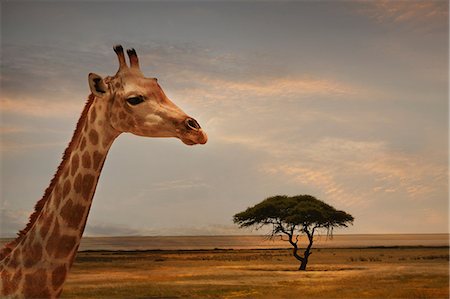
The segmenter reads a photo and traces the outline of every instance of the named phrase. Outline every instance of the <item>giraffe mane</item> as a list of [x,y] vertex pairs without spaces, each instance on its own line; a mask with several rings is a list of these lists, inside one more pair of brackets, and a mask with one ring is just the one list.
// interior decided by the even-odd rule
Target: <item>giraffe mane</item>
[[58,167],[56,172],[51,181],[49,186],[46,189],[43,196],[36,204],[33,212],[30,216],[27,224],[24,229],[20,230],[17,234],[17,237],[12,241],[4,245],[0,250],[0,261],[6,258],[11,252],[22,240],[31,229],[37,220],[43,208],[49,199],[52,192],[57,182],[59,177],[62,175],[62,171],[66,165],[74,148],[75,142],[81,134],[83,128],[82,127],[87,117],[88,112],[95,98],[95,96],[91,93],[88,98],[81,115],[78,121],[71,140],[68,145],[63,154],[62,161]]

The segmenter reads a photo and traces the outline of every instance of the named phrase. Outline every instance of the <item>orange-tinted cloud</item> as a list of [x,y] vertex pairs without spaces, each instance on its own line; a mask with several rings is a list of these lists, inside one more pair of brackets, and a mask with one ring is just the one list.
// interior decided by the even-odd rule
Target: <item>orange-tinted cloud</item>
[[287,180],[305,187],[309,186],[321,193],[326,199],[349,207],[363,205],[375,198],[383,197],[388,194],[394,194],[400,197],[415,200],[424,200],[427,195],[436,194],[448,188],[446,167],[439,164],[435,158],[423,159],[423,154],[412,154],[390,150],[384,142],[370,141],[361,141],[339,138],[325,138],[313,143],[272,142],[265,140],[262,135],[257,138],[235,137],[222,139],[226,142],[238,143],[254,149],[263,150],[271,156],[261,167],[261,172],[274,177],[283,177]]
[[380,23],[392,23],[396,24],[405,23],[419,23],[428,26],[433,25],[448,26],[448,1],[402,1],[380,0],[378,1],[367,1],[361,2],[361,6],[357,10],[358,12],[368,16]]
[[300,99],[305,96],[332,96],[332,98],[342,98],[342,96],[354,96],[362,93],[363,89],[335,79],[323,78],[308,78],[308,76],[282,76],[274,78],[266,77],[256,77],[251,80],[226,79],[222,78],[213,78],[200,74],[192,73],[188,76],[195,87],[189,87],[176,91],[176,97],[187,99],[192,103],[196,103],[204,105],[209,105],[213,102],[237,99],[246,99],[245,105],[249,104],[248,100],[255,100],[267,98],[272,98],[273,100],[288,99]]
[[72,117],[80,114],[84,103],[78,103],[67,101],[49,101],[38,99],[29,98],[23,99],[15,99],[4,97],[0,101],[0,111],[3,113],[10,113],[14,114],[21,115],[46,118],[51,117],[61,118],[68,117]]
[[1,135],[10,134],[18,133],[26,131],[27,129],[23,127],[15,126],[8,126],[2,125],[4,126],[0,126],[0,133]]

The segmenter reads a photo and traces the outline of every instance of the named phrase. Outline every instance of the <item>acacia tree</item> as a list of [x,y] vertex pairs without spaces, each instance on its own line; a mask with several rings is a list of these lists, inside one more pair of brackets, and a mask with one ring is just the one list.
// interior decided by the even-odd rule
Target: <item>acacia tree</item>
[[[326,230],[328,236],[332,233],[334,228],[345,227],[353,223],[354,218],[349,214],[343,211],[338,210],[322,201],[310,195],[298,195],[293,197],[285,196],[274,196],[266,199],[252,207],[247,208],[245,211],[238,213],[233,217],[233,221],[241,227],[253,227],[259,229],[267,225],[272,225],[271,237],[278,235],[287,235],[287,240],[293,247],[293,256],[300,261],[300,265],[299,270],[306,270],[307,265],[314,239],[314,234],[319,230]],[[304,252],[303,256],[299,255],[298,239],[301,234],[305,234],[310,242]]]

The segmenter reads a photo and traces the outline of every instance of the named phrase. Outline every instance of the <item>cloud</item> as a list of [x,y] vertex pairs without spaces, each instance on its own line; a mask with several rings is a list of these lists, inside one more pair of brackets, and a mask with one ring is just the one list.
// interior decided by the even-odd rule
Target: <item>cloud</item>
[[361,165],[361,168],[376,176],[376,182],[384,187],[376,187],[376,191],[392,192],[401,191],[407,194],[409,198],[417,200],[426,200],[427,197],[439,191],[445,190],[448,186],[448,176],[447,169],[444,165],[425,159],[420,155],[416,155],[390,151],[386,153],[382,153],[373,159],[367,161]]
[[[29,130],[28,129],[28,128],[23,127],[19,126],[15,126],[9,125],[11,126],[3,125],[1,126],[0,127],[0,135],[4,135],[17,133],[21,133]],[[1,103],[1,99],[0,101]]]
[[204,101],[231,99],[256,97],[292,97],[306,95],[331,95],[342,96],[355,95],[363,92],[364,88],[333,78],[326,78],[316,73],[302,73],[292,72],[285,63],[263,53],[226,52],[216,49],[211,49],[204,45],[199,45],[192,43],[172,43],[161,41],[154,41],[150,43],[140,43],[136,46],[139,50],[139,55],[142,69],[147,76],[157,75],[163,85],[170,82],[170,93],[175,92],[195,101]]
[[[313,97],[326,98],[331,101],[340,100],[347,100],[363,93],[362,89],[331,79],[312,79],[307,76],[289,76],[269,77],[265,76],[261,77],[254,76],[244,79],[239,80],[228,78],[211,77],[203,75],[200,73],[191,73],[188,78],[194,82],[191,87],[179,88],[175,88],[172,92],[177,99],[182,99],[190,105],[196,105],[203,108],[209,108],[215,105],[228,108],[234,108],[238,106],[242,109],[256,113],[269,109],[274,105],[278,105],[282,102],[293,101],[300,101],[304,99],[309,99]],[[184,81],[180,85],[184,85]]]
[[42,100],[38,99],[28,98],[19,98],[15,99],[3,97],[0,101],[0,111],[3,113],[10,113],[18,115],[29,116],[43,118],[65,118],[72,117],[81,113],[82,108],[82,104],[73,102],[63,101],[59,102]]
[[199,178],[185,178],[187,179],[170,180],[154,183],[152,185],[152,190],[156,190],[160,191],[178,189],[204,188],[210,186],[203,180]]
[[2,204],[2,208],[0,208],[0,237],[7,238],[15,237],[18,232],[25,227],[31,212],[27,210],[16,209],[12,209],[3,203]]
[[[184,61],[180,61],[180,57],[175,58],[173,53],[161,52],[151,53],[152,59],[148,59],[149,63],[157,61],[157,71],[164,82],[171,82],[171,92],[175,92],[181,96],[187,97],[191,100],[205,102],[243,99],[247,102],[259,98],[269,98],[281,101],[282,99],[306,96],[317,96],[332,95],[338,97],[359,95],[365,91],[362,87],[334,78],[325,77],[312,73],[293,73],[287,69],[286,65],[278,65],[276,61],[271,62],[254,62],[255,58],[251,56],[216,53],[210,50],[205,53],[201,50],[185,49],[177,48],[183,52]],[[152,48],[142,47],[148,52],[153,52]],[[149,54],[143,56],[148,58]],[[165,46],[170,49],[170,45]],[[186,66],[186,61],[190,62]],[[256,69],[255,65],[260,65]]]
[[[62,148],[68,144],[69,138],[73,128],[69,128],[65,129],[65,124],[60,125],[60,122],[64,124],[64,120],[57,122],[53,119],[48,119],[45,117],[37,117],[33,123],[34,124],[21,125],[26,122],[18,122],[21,124],[17,125],[13,124],[0,126],[0,152],[6,155],[6,153],[15,155],[30,150],[39,149]],[[13,119],[19,117],[13,113],[13,117],[9,119],[12,123],[17,122]],[[49,120],[54,127],[46,127]]]
[[264,139],[264,136],[252,137],[239,136],[241,137],[223,138],[223,142],[239,143],[255,150],[267,152],[273,159],[267,159],[260,167],[261,173],[277,178],[284,177],[287,181],[307,189],[311,187],[328,200],[350,207],[361,205],[366,206],[371,202],[379,199],[388,194],[411,200],[424,200],[429,196],[435,196],[448,189],[446,167],[440,164],[439,159],[431,156],[424,160],[422,153],[415,154],[398,151],[389,148],[388,143],[381,141],[364,141],[345,138],[325,137],[313,142],[293,142],[280,141],[274,142]]
[[266,165],[263,169],[264,172],[274,176],[284,176],[289,180],[297,184],[312,186],[323,193],[325,201],[331,200],[347,207],[356,205],[361,203],[361,198],[357,195],[355,191],[350,191],[351,188],[345,187],[345,185],[338,183],[339,179],[333,169],[327,169],[308,166],[304,166],[300,163],[296,163],[293,164]]
[[443,227],[447,226],[448,228],[448,222],[449,218],[448,214],[446,210],[438,210],[430,208],[426,208],[422,210],[424,223],[422,224],[425,226],[439,226]]
[[[262,103],[269,99],[278,102],[285,100],[298,100],[304,97],[327,96],[331,99],[340,99],[354,97],[363,93],[364,89],[346,82],[342,82],[336,78],[325,78],[315,74],[296,74],[289,72],[285,66],[269,59],[262,61],[248,54],[224,53],[193,44],[180,43],[154,42],[150,44],[142,43],[136,45],[144,73],[148,76],[157,74],[163,84],[167,82],[167,91],[174,95],[174,101],[179,99],[191,105],[203,108],[218,104],[236,105],[236,101],[245,100],[245,109],[260,109]],[[65,117],[79,114],[81,110],[78,99],[83,97],[83,92],[87,94],[87,82],[84,81],[89,68],[106,64],[112,69],[116,69],[116,59],[112,50],[107,51],[103,46],[96,50],[73,47],[68,50],[60,46],[36,45],[33,48],[7,44],[2,47],[6,62],[3,67],[1,79],[3,96],[1,108],[3,112],[39,117]],[[100,67],[99,72],[107,74],[104,67]]]
[[358,205],[365,205],[367,193],[366,186],[363,187],[359,186],[361,178],[370,179],[371,174],[360,171],[360,164],[363,164],[367,157],[372,157],[379,154],[383,149],[383,144],[379,142],[367,141],[359,141],[344,139],[325,137],[313,143],[293,146],[285,155],[277,155],[279,158],[262,166],[261,170],[265,173],[275,176],[282,176],[293,183],[304,187],[311,187],[317,191],[327,201],[331,201],[347,207],[354,207]]
[[235,225],[213,224],[208,225],[203,225],[193,226],[189,225],[181,227],[170,227],[158,230],[159,235],[177,236],[188,235],[211,235],[209,236],[218,235],[238,235],[247,234],[251,233],[251,230],[245,230],[240,229]]
[[142,227],[138,228],[125,224],[95,223],[94,224],[88,223],[84,235],[89,237],[122,236],[193,236],[206,235],[210,236],[217,235],[237,235],[257,233],[260,234],[260,231],[256,232],[249,229],[240,229],[235,225],[212,224],[203,226],[191,226],[193,225],[166,227],[160,228]]
[[219,88],[221,92],[220,98],[226,97],[229,93],[238,94],[242,96],[267,97],[278,97],[282,96],[287,97],[302,95],[345,95],[356,94],[356,89],[338,82],[325,79],[315,79],[288,77],[264,78],[253,78],[247,81],[228,80],[205,77],[201,77],[197,80],[206,86],[211,86],[218,95]]
[[[366,92],[363,88],[332,78],[322,78],[313,74],[292,74],[275,62],[261,62],[243,54],[223,53],[193,44],[177,44],[162,42],[157,42],[150,44],[137,44],[140,60],[146,74],[157,73],[170,85],[165,89],[181,107],[194,111],[197,118],[207,125],[208,131],[222,139],[235,138],[226,132],[234,127],[230,123],[241,126],[246,124],[238,123],[246,118],[244,114],[261,115],[275,111],[281,112],[280,103],[297,102],[307,99],[325,99],[330,101],[354,99]],[[80,79],[72,73],[76,71],[83,73],[80,63],[94,66],[100,62],[108,60],[113,69],[116,65],[116,59],[112,50],[107,50],[101,47],[96,51],[71,47],[69,51],[59,46],[38,45],[33,51],[28,47],[22,47],[15,45],[5,45],[5,56],[11,58],[7,63],[2,78],[2,83],[6,92],[0,101],[0,111],[19,120],[23,117],[32,117],[44,119],[75,119],[80,114],[83,105],[78,98],[81,93],[78,89],[87,84],[74,82]],[[61,142],[55,141],[36,144],[9,141],[4,143],[4,150],[13,149],[22,149],[55,145]],[[338,116],[328,114],[324,116],[323,112],[315,111],[310,108],[302,111],[301,115],[292,115],[298,122],[311,121],[319,114],[331,120]],[[46,84],[56,88],[51,90],[39,89],[36,94],[33,90]],[[20,88],[24,79],[34,87],[29,89]],[[10,135],[19,133],[9,130]],[[67,68],[72,70],[66,76]]]
[[88,90],[87,74],[93,70],[88,68],[96,65],[99,71],[104,70],[102,58],[106,58],[102,55],[102,47],[93,51],[85,48],[85,45],[76,47],[72,44],[63,46],[52,44],[41,44],[19,45],[8,43],[2,43],[2,67],[1,82],[2,94],[17,100],[26,99],[33,99],[39,94],[38,98],[45,99],[50,98],[62,102],[72,98],[78,98],[81,90],[86,98]]
[[21,151],[39,148],[47,148],[60,147],[65,145],[68,143],[63,141],[59,142],[33,142],[27,143],[1,140],[0,145],[1,145],[0,152],[5,153],[18,153],[16,152]]
[[417,26],[423,26],[422,30],[430,31],[438,27],[442,28],[444,27],[448,29],[448,1],[400,1],[380,0],[378,1],[368,1],[360,2],[361,6],[358,7],[357,11],[382,24],[388,23],[396,25],[406,24],[415,25],[415,29],[421,29]]

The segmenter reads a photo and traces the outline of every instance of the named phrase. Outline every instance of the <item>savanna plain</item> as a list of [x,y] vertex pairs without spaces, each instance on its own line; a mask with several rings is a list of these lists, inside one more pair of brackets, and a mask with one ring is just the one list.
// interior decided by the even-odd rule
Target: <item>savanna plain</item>
[[298,265],[290,249],[219,249],[197,250],[131,250],[127,251],[113,250],[95,250],[83,251],[79,253],[66,283],[62,298],[449,298],[449,246],[424,247],[420,246],[393,246],[395,247],[337,248],[316,248],[311,255],[307,271],[297,271]]

